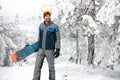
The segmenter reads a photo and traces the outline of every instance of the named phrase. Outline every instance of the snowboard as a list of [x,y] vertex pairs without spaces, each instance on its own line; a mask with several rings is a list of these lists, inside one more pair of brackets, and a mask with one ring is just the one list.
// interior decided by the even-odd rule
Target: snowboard
[[31,45],[25,46],[23,49],[19,50],[11,55],[11,58],[12,62],[19,62],[19,61],[24,59],[33,53],[38,51],[39,49],[39,43],[38,42]]

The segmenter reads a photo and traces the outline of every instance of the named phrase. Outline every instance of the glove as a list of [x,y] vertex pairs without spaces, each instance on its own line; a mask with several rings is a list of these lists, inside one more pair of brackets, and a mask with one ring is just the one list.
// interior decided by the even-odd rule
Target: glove
[[59,57],[60,53],[60,49],[57,48],[55,52],[54,51],[54,56],[55,58]]

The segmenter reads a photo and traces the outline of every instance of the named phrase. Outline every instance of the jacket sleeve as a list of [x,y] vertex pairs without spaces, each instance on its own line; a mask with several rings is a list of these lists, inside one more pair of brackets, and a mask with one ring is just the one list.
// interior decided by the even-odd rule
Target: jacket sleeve
[[55,47],[56,49],[60,49],[61,45],[61,43],[60,38],[61,40],[60,35],[60,31],[58,26],[57,25],[55,30],[56,36]]

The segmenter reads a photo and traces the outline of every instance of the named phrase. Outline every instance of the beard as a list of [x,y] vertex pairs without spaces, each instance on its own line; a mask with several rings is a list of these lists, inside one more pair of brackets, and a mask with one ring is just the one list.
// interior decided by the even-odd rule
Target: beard
[[52,19],[49,18],[45,19],[44,23],[47,25],[51,20]]
[[52,20],[49,18],[48,18],[44,20],[46,21],[44,22],[48,23]]

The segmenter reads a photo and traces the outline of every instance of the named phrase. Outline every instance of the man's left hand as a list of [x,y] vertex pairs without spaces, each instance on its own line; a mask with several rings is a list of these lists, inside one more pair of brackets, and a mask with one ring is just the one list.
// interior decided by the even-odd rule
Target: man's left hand
[[54,56],[55,58],[59,57],[60,53],[60,49],[56,49],[55,53],[54,51]]

